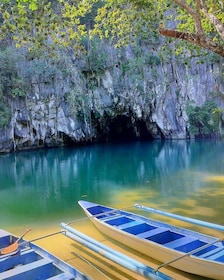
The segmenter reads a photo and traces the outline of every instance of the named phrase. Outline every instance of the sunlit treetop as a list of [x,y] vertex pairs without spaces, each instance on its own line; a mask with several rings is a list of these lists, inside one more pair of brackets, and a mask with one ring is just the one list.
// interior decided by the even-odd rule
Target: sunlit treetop
[[146,0],[72,0],[68,1],[62,0],[43,1],[31,0],[0,0],[0,39],[6,38],[14,40],[17,47],[24,46],[31,48],[34,46],[50,45],[68,47],[72,46],[76,49],[79,49],[81,40],[87,36],[91,38],[97,35],[101,38],[108,38],[113,41],[116,46],[132,43],[140,34],[142,38],[150,39],[153,34],[158,34],[189,42],[194,45],[196,45],[214,52],[224,57],[224,7],[223,0],[156,0],[152,1]]
[[153,1],[141,0],[105,0],[105,5],[99,10],[99,14],[96,18],[97,23],[95,32],[101,35],[116,37],[118,45],[128,42],[139,33],[143,33],[147,36],[153,31],[159,32],[162,35],[190,42],[190,43],[212,51],[224,57],[224,5],[223,0],[157,0]]
[[13,39],[17,47],[25,46],[29,48],[54,45],[66,47],[72,45],[76,48],[78,46],[80,41],[87,33],[85,25],[81,23],[81,19],[88,13],[91,11],[93,1],[86,0],[78,1],[65,1],[63,0],[53,1],[21,0],[16,1],[5,0],[0,0],[0,14],[2,14],[0,21],[1,25],[0,30],[0,39],[7,38]]

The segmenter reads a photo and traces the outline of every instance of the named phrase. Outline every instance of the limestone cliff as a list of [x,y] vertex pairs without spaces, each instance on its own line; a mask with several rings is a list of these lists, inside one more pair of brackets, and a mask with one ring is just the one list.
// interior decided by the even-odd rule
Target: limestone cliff
[[[224,87],[223,77],[221,73],[222,61],[206,59],[203,63],[199,63],[197,58],[188,59],[187,63],[183,60],[178,59],[172,55],[165,57],[159,57],[155,51],[142,48],[139,53],[132,47],[120,50],[115,50],[111,47],[106,47],[98,50],[91,57],[87,56],[81,59],[71,55],[62,56],[56,61],[36,59],[20,61],[18,65],[19,73],[28,85],[26,96],[9,98],[11,114],[10,123],[7,127],[0,129],[0,152],[7,152],[30,148],[34,148],[67,145],[81,142],[114,140],[118,138],[146,138],[183,139],[191,136],[188,130],[188,117],[186,113],[186,107],[189,101],[195,102],[198,106],[202,105],[206,100],[212,97],[220,109],[224,107],[223,101]],[[44,63],[44,67],[38,67],[40,62]]]

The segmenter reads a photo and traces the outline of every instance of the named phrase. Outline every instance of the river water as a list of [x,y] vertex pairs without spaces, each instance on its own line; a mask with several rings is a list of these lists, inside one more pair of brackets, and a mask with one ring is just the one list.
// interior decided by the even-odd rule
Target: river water
[[[224,225],[224,142],[211,140],[197,141],[177,140],[179,141],[163,141],[107,144],[21,152],[14,154],[0,155],[0,228],[16,233],[18,236],[29,226],[37,235],[48,233],[57,229],[61,222],[68,222],[85,216],[77,203],[79,199],[92,201],[118,208],[126,208],[138,203],[162,210],[203,220]],[[202,229],[206,234],[208,229]]]

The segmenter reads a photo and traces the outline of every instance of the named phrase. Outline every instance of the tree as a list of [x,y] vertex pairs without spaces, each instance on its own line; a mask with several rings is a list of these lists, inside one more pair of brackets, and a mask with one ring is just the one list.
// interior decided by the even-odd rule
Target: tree
[[[31,48],[35,43],[38,47],[44,44],[49,45],[55,45],[70,46],[72,43],[76,48],[81,39],[85,36],[93,36],[97,35],[103,38],[109,38],[114,40],[116,45],[118,46],[132,42],[138,34],[150,37],[154,33],[158,31],[162,35],[187,41],[193,44],[209,50],[223,57],[224,57],[224,8],[223,0],[157,0],[153,1],[145,0],[68,0],[54,0],[50,1],[46,0],[39,1],[35,0],[0,0],[1,23],[0,30],[1,39],[5,36],[9,36],[16,42],[18,47],[24,44]],[[85,19],[93,15],[94,9],[94,24],[87,25]]]

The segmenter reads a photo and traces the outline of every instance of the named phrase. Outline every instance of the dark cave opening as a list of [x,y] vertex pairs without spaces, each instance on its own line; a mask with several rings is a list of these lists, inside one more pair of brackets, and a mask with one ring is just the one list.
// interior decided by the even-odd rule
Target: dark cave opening
[[131,116],[126,116],[120,115],[116,117],[108,119],[107,120],[103,126],[101,123],[98,133],[100,140],[100,141],[111,142],[123,142],[141,140],[153,140],[153,138],[149,131],[147,129],[146,124],[144,120],[138,120],[133,122]]
[[131,142],[139,140],[144,141],[150,141],[155,140],[147,128],[145,120],[133,120],[133,118],[129,116],[119,115],[113,118],[106,115],[105,114],[103,118],[97,119],[92,116],[92,121],[94,125],[96,136],[94,139],[83,139],[82,141],[78,142],[75,141],[67,135],[63,133],[59,133],[58,144],[65,146],[72,146],[76,145],[80,146],[88,144],[92,142],[104,143],[107,142],[117,142],[115,143],[124,142]]

